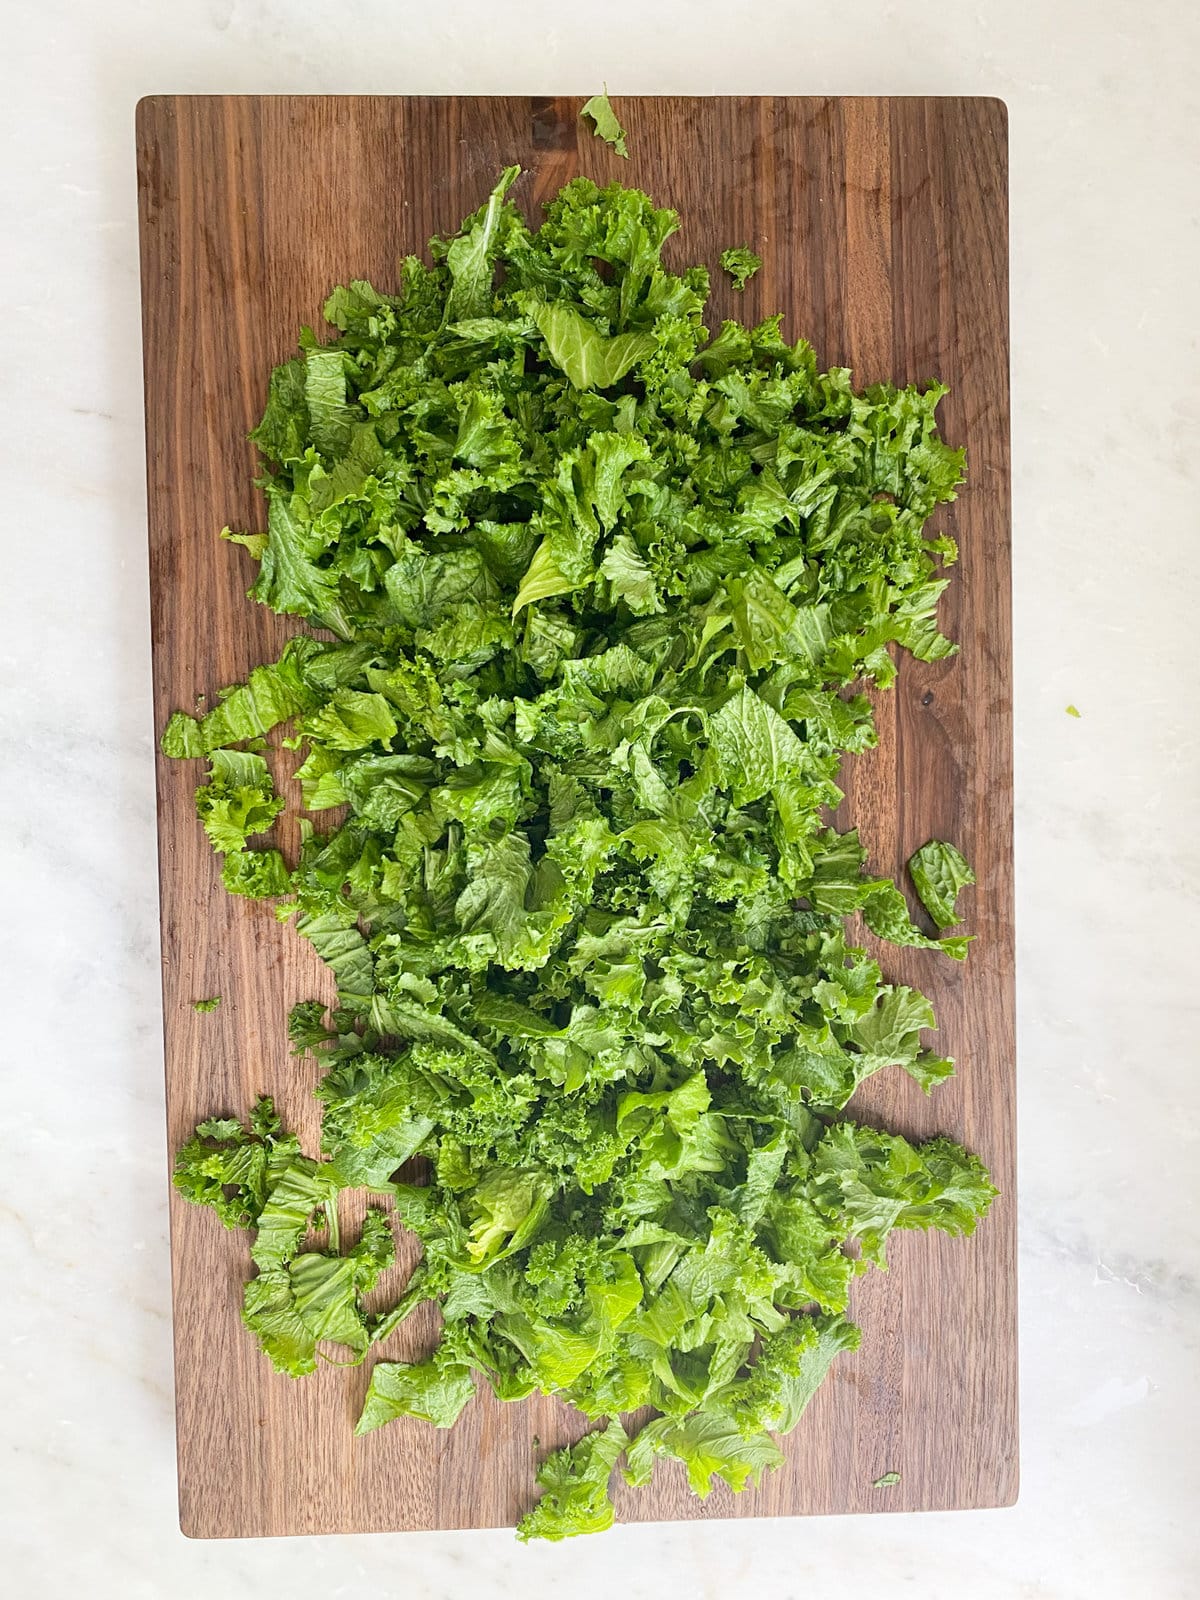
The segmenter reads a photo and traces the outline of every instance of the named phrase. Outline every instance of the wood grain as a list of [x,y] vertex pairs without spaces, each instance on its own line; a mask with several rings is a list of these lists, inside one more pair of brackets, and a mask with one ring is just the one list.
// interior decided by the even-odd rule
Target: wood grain
[[[250,561],[215,537],[222,524],[263,524],[248,431],[261,413],[270,367],[288,355],[334,283],[361,276],[394,288],[398,261],[477,206],[506,162],[527,169],[514,195],[530,212],[576,172],[639,184],[684,216],[672,261],[709,261],[725,246],[749,241],[765,264],[741,297],[716,272],[712,314],[752,320],[782,309],[788,334],[810,336],[823,362],[852,364],[858,381],[946,379],[943,434],[968,449],[969,487],[938,519],[964,552],[942,615],[962,654],[939,664],[903,660],[895,690],[879,698],[880,748],[847,765],[841,822],[859,825],[878,870],[898,875],[908,854],[933,835],[958,841],[979,873],[967,910],[977,941],[965,968],[924,952],[883,952],[888,972],[929,992],[960,1074],[927,1101],[903,1073],[882,1074],[859,1096],[859,1113],[915,1135],[947,1132],[984,1156],[1004,1193],[973,1240],[904,1236],[892,1245],[892,1271],[861,1280],[852,1307],[866,1334],[859,1354],[842,1358],[788,1445],[788,1465],[753,1492],[694,1500],[678,1467],[660,1464],[652,1490],[618,1494],[623,1520],[995,1506],[1013,1502],[1017,1484],[1010,668],[1006,109],[990,99],[651,99],[622,102],[633,157],[626,163],[588,133],[569,99],[151,98],[137,108],[156,722],[274,657],[293,626],[245,600]],[[528,1505],[539,1452],[580,1432],[581,1422],[552,1400],[507,1406],[481,1398],[448,1434],[402,1421],[358,1441],[351,1435],[368,1374],[331,1368],[298,1383],[274,1374],[237,1318],[246,1242],[172,1195],[179,1498],[184,1532],[200,1537],[504,1525]],[[192,807],[195,766],[159,760],[158,778],[168,1131],[173,1150],[205,1114],[239,1112],[266,1090],[315,1149],[314,1069],[287,1054],[285,1012],[296,999],[329,993],[316,955],[266,908],[226,896]],[[430,1318],[400,1330],[384,1353],[403,1360],[431,1341]],[[189,1002],[219,992],[220,1010],[198,1016]],[[871,1487],[888,1470],[902,1473],[896,1488]]]

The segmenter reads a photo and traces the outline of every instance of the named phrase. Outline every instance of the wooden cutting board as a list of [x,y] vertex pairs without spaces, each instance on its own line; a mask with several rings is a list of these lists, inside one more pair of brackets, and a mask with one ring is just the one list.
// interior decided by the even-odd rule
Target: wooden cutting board
[[[787,1465],[755,1491],[693,1499],[678,1464],[660,1464],[651,1490],[618,1492],[618,1517],[628,1520],[997,1506],[1012,1503],[1017,1490],[1006,139],[1006,108],[994,99],[664,98],[620,101],[632,155],[625,162],[580,124],[576,99],[150,97],[137,110],[156,727],[276,654],[294,625],[246,600],[250,558],[216,538],[221,525],[265,526],[247,433],[262,412],[270,368],[288,355],[334,284],[359,276],[394,289],[398,260],[478,206],[507,162],[526,169],[513,195],[530,215],[576,173],[639,185],[684,218],[669,259],[713,268],[712,315],[752,321],[782,309],[787,337],[808,336],[825,364],[850,364],[858,381],[945,379],[952,389],[940,412],[945,438],[968,449],[969,485],[936,522],[958,539],[964,556],[941,613],[962,654],[934,665],[903,658],[896,689],[879,697],[879,749],[847,765],[842,823],[855,822],[879,871],[899,875],[907,855],[933,835],[958,842],[979,873],[967,914],[977,939],[965,968],[928,952],[883,950],[884,971],[929,993],[960,1074],[928,1100],[896,1069],[873,1080],[857,1100],[859,1112],[909,1134],[947,1133],[983,1155],[1004,1193],[972,1240],[903,1235],[891,1245],[892,1268],[859,1281],[851,1310],[865,1331],[860,1353],[840,1360],[787,1446]],[[209,1537],[510,1524],[531,1501],[536,1459],[580,1430],[580,1420],[548,1398],[511,1406],[481,1397],[449,1433],[405,1421],[353,1438],[368,1369],[329,1368],[298,1382],[274,1374],[237,1317],[248,1241],[171,1194],[180,1506],[184,1532]],[[192,807],[199,764],[158,761],[167,1107],[172,1151],[206,1115],[243,1112],[266,1091],[316,1150],[315,1069],[288,1056],[285,1015],[295,1000],[331,993],[316,955],[266,907],[226,896]],[[720,249],[749,241],[765,264],[741,296],[715,267]],[[411,1319],[382,1354],[411,1359],[433,1340],[433,1317]],[[221,994],[217,1012],[198,1016],[191,1000]],[[888,1471],[902,1474],[894,1488],[871,1487]]]

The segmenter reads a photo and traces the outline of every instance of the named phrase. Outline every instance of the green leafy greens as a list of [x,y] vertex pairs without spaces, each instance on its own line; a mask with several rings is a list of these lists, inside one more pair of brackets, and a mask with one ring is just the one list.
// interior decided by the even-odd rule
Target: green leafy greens
[[916,852],[908,863],[909,871],[922,903],[939,929],[949,927],[961,920],[957,911],[957,898],[962,889],[975,883],[974,872],[954,845],[933,839]]
[[720,256],[720,267],[733,279],[733,287],[740,291],[762,266],[762,259],[747,246],[727,248]]
[[592,97],[582,106],[580,115],[587,118],[592,122],[595,135],[611,145],[620,156],[628,159],[627,134],[621,125],[611,104],[605,87],[605,91]]
[[[553,1539],[610,1525],[613,1470],[642,1485],[664,1460],[680,1464],[696,1494],[758,1482],[838,1355],[859,1343],[846,1312],[854,1276],[885,1261],[894,1229],[971,1233],[995,1193],[979,1160],[944,1138],[917,1144],[839,1116],[864,1078],[899,1065],[928,1092],[953,1066],[922,1043],[933,1009],[849,938],[852,913],[883,940],[965,956],[967,939],[925,936],[891,880],[868,875],[858,837],[829,827],[841,758],[876,742],[866,685],[892,682],[897,648],[931,661],[952,653],[935,620],[954,545],[925,526],[960,481],[963,457],[937,436],[938,387],[854,391],[846,369],[822,372],[806,342],[786,343],[778,319],[706,330],[707,272],[662,265],[677,218],[637,191],[574,179],[532,230],[509,198],[515,167],[456,236],[405,262],[398,295],[356,281],[332,292],[324,312],[338,334],[277,368],[255,440],[266,461],[266,531],[229,536],[256,565],[253,597],[311,625],[200,718],[177,712],[162,738],[168,754],[210,762],[196,805],[231,892],[272,899],[330,967],[338,1001],[297,1005],[290,1038],[321,1064],[322,1153],[308,1158],[263,1100],[248,1118],[205,1121],[177,1157],[176,1185],[254,1239],[243,1317],[278,1370],[299,1377],[329,1352],[358,1363],[420,1303],[436,1302],[444,1331],[423,1361],[376,1363],[358,1432],[407,1416],[450,1428],[483,1382],[502,1399],[554,1393],[601,1426],[541,1465],[542,1494],[520,1534]],[[424,1256],[390,1310],[366,1308],[395,1251],[388,1214],[372,1208],[353,1248],[339,1240],[338,1197],[352,1187],[387,1196]],[[292,867],[261,836],[282,810],[261,740],[282,723],[300,759],[301,847]],[[948,845],[915,857],[913,877],[938,925],[970,871]],[[646,1406],[654,1419],[628,1432],[621,1418]],[[602,135],[607,101],[588,104]]]

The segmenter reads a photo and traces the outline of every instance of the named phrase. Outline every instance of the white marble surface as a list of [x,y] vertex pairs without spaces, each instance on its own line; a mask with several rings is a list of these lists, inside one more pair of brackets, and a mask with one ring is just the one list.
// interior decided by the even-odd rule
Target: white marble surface
[[[1196,719],[1198,579],[1198,12],[1185,0],[1135,7],[1122,0],[991,0],[936,8],[845,0],[639,0],[639,4],[260,0],[8,0],[0,9],[5,91],[0,99],[3,581],[0,822],[7,1041],[0,1218],[0,1587],[15,1600],[387,1596],[598,1596],[919,1595],[925,1600],[1186,1600],[1200,1592],[1194,1512],[1198,1482],[1197,978],[1193,947],[1200,890]],[[506,1533],[195,1544],[175,1528],[165,1220],[132,110],[138,95],[161,91],[590,92],[606,77],[613,92],[965,92],[1003,95],[1011,108],[1022,1178],[1023,1495],[1015,1510],[993,1513],[617,1530],[588,1544],[525,1550]]]

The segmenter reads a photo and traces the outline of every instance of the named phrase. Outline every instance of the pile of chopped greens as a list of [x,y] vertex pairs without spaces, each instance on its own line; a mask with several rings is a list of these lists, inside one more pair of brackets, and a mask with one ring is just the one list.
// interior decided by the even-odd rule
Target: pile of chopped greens
[[[866,872],[858,836],[828,827],[841,756],[876,742],[865,686],[894,679],[893,646],[928,662],[952,653],[934,618],[954,544],[925,525],[959,483],[963,462],[934,426],[940,387],[853,391],[848,370],[821,372],[806,342],[786,343],[779,320],[705,328],[706,270],[667,271],[660,254],[678,219],[636,190],[575,179],[532,230],[508,198],[516,167],[458,233],[405,262],[396,296],[355,281],[329,297],[330,344],[304,330],[300,356],[276,369],[256,442],[266,462],[267,531],[232,535],[258,564],[253,598],[309,626],[201,718],[176,713],[162,738],[168,755],[208,759],[196,806],[231,893],[273,898],[333,970],[339,1000],[295,1007],[290,1035],[322,1064],[323,1151],[306,1157],[264,1098],[248,1118],[207,1120],[177,1157],[178,1188],[254,1236],[243,1316],[274,1366],[295,1378],[312,1371],[327,1340],[360,1361],[419,1303],[436,1301],[445,1329],[423,1362],[375,1364],[359,1432],[407,1415],[450,1428],[483,1383],[504,1400],[552,1393],[601,1425],[545,1462],[522,1536],[559,1537],[608,1527],[612,1469],[644,1485],[662,1458],[682,1462],[695,1493],[758,1482],[832,1363],[860,1337],[845,1313],[855,1275],[881,1265],[893,1229],[971,1233],[995,1192],[980,1161],[943,1137],[918,1145],[840,1115],[863,1079],[897,1065],[930,1091],[953,1067],[921,1042],[935,1016],[923,995],[889,981],[846,931],[852,913],[880,938],[964,958],[967,939],[917,927],[896,884]],[[376,1315],[363,1302],[396,1253],[388,1210],[376,1205],[353,1249],[338,1241],[337,1196],[350,1187],[387,1197],[424,1249],[400,1302]],[[294,866],[263,838],[281,810],[261,740],[282,723],[300,764],[303,842]],[[934,841],[914,859],[914,882],[942,930],[971,871],[956,850]],[[650,1407],[654,1418],[627,1432],[621,1418]]]

